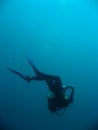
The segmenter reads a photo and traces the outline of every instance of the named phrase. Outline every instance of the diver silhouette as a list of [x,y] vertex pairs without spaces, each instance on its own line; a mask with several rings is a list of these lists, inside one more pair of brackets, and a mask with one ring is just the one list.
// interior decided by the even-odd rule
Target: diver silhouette
[[[46,81],[47,84],[49,89],[49,92],[47,97],[48,101],[48,106],[49,110],[53,113],[54,112],[56,112],[61,109],[64,108],[68,107],[73,101],[74,93],[74,87],[72,86],[63,87],[62,84],[61,80],[59,76],[50,75],[43,73],[39,71],[31,60],[31,59],[26,57],[27,60],[33,69],[36,76],[28,75],[24,75],[17,71],[12,69],[11,68],[7,66],[7,69],[19,76],[23,79],[28,82],[35,80],[40,81]],[[70,94],[68,97],[66,93],[67,90],[71,90]]]

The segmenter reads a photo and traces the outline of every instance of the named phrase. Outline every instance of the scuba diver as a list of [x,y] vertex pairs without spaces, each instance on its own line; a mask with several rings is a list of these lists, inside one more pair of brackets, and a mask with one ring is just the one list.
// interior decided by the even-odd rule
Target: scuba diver
[[[59,76],[49,75],[39,71],[33,63],[29,58],[26,58],[29,63],[33,69],[36,76],[32,76],[31,74],[29,75],[24,75],[19,72],[16,72],[18,71],[12,69],[9,67],[7,67],[7,69],[19,76],[23,79],[28,82],[35,80],[40,81],[45,81],[47,84],[49,89],[49,93],[47,97],[48,101],[48,106],[49,110],[53,113],[54,112],[58,112],[56,111],[63,109],[61,108],[65,108],[70,105],[73,101],[74,91],[74,87],[72,86],[63,87],[62,84],[61,80]],[[67,90],[71,90],[70,94],[71,95],[67,96],[66,92],[67,94]]]

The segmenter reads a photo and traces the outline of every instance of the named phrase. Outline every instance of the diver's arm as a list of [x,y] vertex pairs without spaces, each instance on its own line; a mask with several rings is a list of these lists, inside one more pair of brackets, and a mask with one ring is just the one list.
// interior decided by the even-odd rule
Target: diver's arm
[[69,86],[65,88],[71,89],[71,93],[69,99],[68,98],[69,105],[72,101],[73,103],[74,91],[74,87],[70,86]]
[[74,87],[70,86],[67,86],[65,89],[65,93],[66,95],[66,91],[69,89],[71,89],[71,91],[70,96],[66,99],[65,100],[65,104],[64,102],[65,106],[65,107],[69,106],[69,104],[73,102],[74,92]]

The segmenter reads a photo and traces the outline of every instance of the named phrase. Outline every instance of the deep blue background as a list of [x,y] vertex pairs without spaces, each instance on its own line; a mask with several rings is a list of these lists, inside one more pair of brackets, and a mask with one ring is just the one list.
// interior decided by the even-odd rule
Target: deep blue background
[[[0,3],[0,117],[2,127],[8,128],[14,130],[64,130],[62,129],[71,130],[83,130],[92,125],[96,122],[98,115],[98,97],[97,99],[98,91],[98,29],[98,2],[95,0],[2,0]],[[34,73],[25,58],[25,56],[30,56],[33,60],[37,67],[42,71],[46,73],[53,74],[61,76],[63,84],[68,85],[74,85],[75,89],[75,93],[74,102],[66,110],[65,114],[61,117],[59,117],[50,113],[47,107],[47,96],[48,90],[47,86],[45,82],[37,82],[35,81],[29,84],[7,70],[6,67],[7,65],[25,74]]]

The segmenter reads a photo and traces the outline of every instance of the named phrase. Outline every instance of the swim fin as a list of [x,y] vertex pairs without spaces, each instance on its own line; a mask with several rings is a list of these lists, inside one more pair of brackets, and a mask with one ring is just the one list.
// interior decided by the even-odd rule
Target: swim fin
[[12,69],[7,66],[7,69],[17,75],[23,79],[28,82],[32,81],[31,80],[30,76],[26,76],[17,71]]
[[26,57],[27,60],[33,69],[34,73],[35,71],[36,76],[39,76],[41,73],[36,67],[30,58]]

